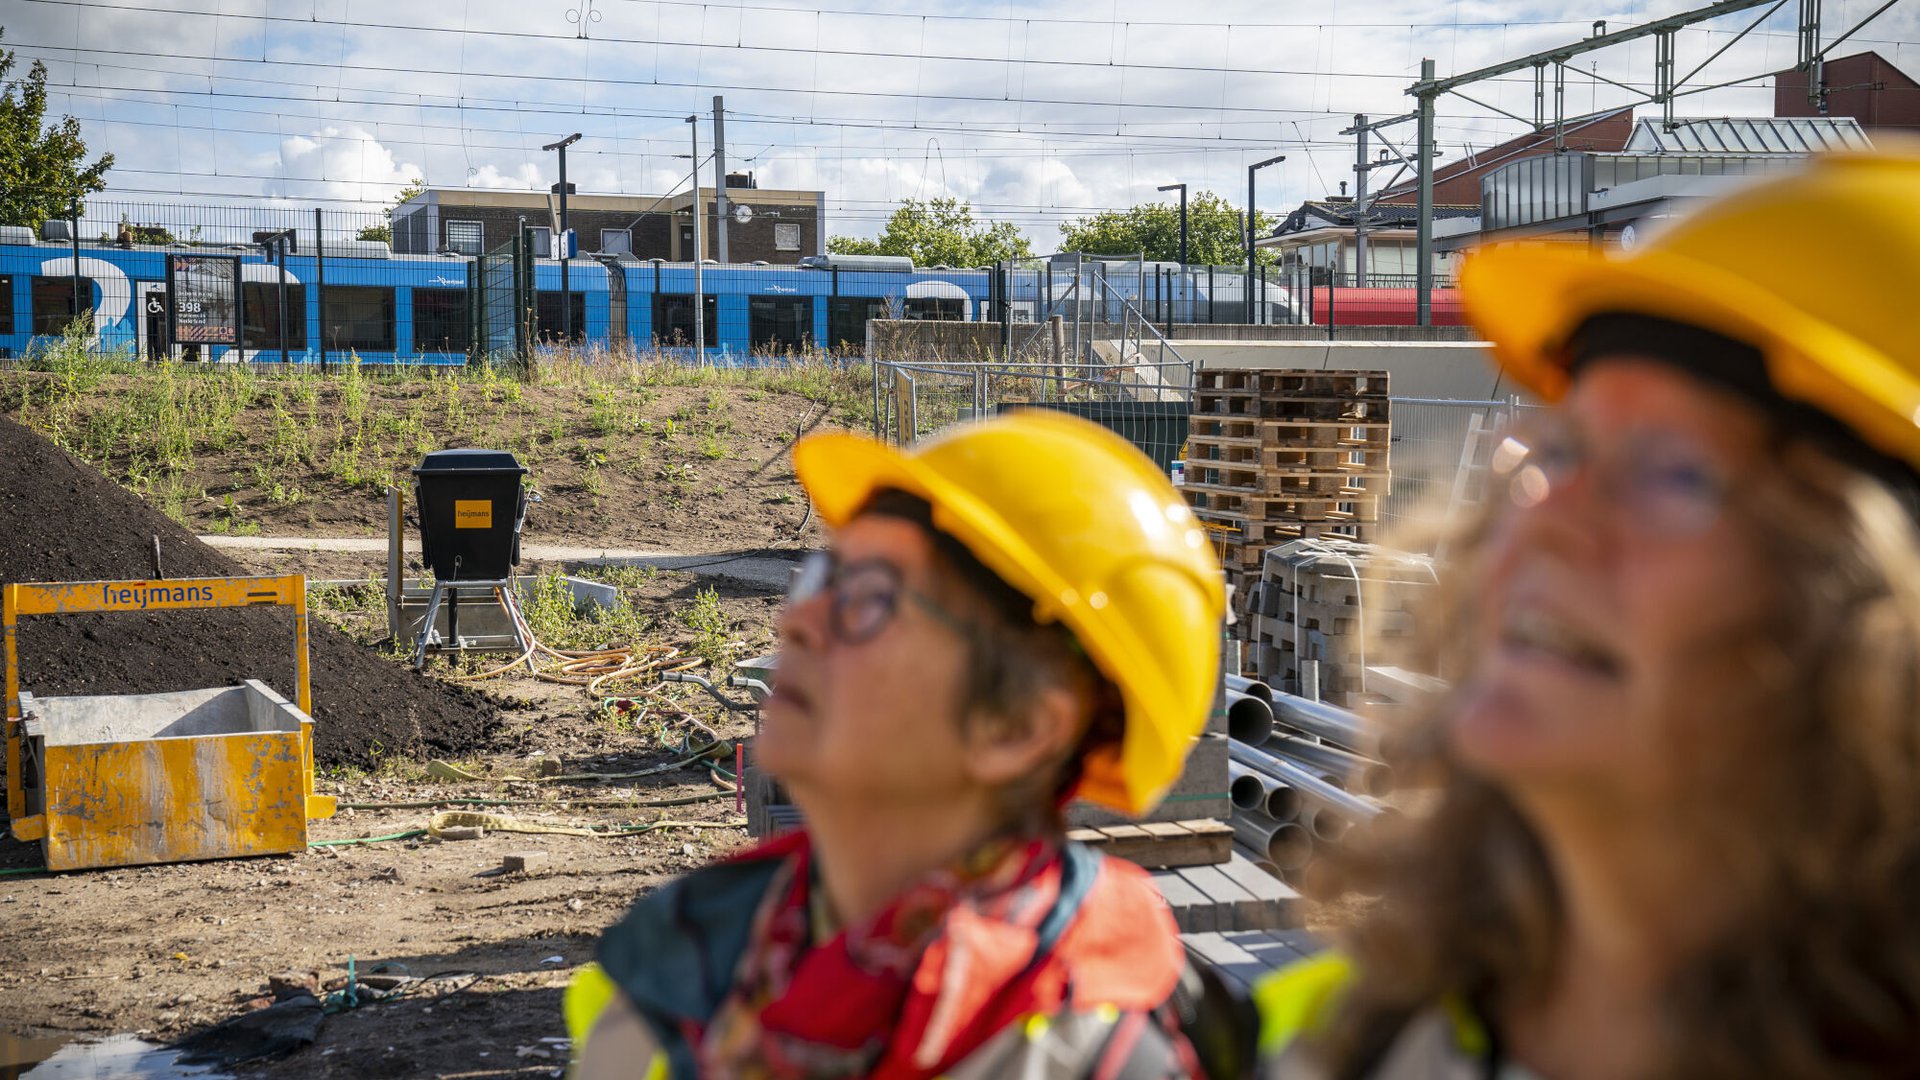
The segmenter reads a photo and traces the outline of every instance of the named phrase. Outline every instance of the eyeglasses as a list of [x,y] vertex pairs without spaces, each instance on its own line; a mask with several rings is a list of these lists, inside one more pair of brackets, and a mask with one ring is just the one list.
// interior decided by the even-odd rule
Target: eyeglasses
[[836,640],[849,645],[863,644],[875,638],[897,614],[901,598],[906,597],[939,622],[958,633],[968,633],[968,626],[922,593],[904,584],[899,567],[880,558],[870,558],[844,563],[835,551],[816,551],[805,557],[790,587],[786,603],[794,607],[824,592],[829,594],[830,629]]
[[1668,537],[1696,535],[1718,522],[1732,491],[1724,468],[1706,446],[1676,431],[1651,431],[1631,439],[1606,454],[1597,454],[1577,429],[1562,416],[1532,422],[1508,435],[1496,448],[1489,465],[1497,488],[1502,484],[1511,505],[1524,509],[1537,506],[1575,482],[1583,470],[1590,470],[1598,489],[1636,531]]

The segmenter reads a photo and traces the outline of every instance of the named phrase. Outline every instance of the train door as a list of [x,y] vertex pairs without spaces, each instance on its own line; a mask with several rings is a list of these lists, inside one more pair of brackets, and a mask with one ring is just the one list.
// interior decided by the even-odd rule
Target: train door
[[138,321],[139,347],[140,354],[149,360],[158,361],[165,358],[169,351],[168,316],[168,297],[165,282],[136,281],[133,288],[141,310]]

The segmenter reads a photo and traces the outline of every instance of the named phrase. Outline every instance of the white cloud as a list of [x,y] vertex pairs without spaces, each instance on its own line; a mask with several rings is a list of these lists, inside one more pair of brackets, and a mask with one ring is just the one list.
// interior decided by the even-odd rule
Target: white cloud
[[[568,177],[583,191],[662,193],[685,183],[689,112],[707,113],[714,93],[726,94],[730,165],[757,172],[764,186],[826,189],[834,232],[873,233],[899,198],[956,195],[1018,224],[1044,249],[1063,218],[1162,197],[1153,188],[1177,180],[1242,201],[1248,163],[1282,152],[1289,161],[1260,173],[1261,206],[1272,213],[1351,179],[1352,141],[1337,134],[1359,112],[1378,118],[1406,112],[1423,55],[1447,75],[1584,38],[1596,17],[1617,28],[1694,6],[1693,0],[1625,0],[1571,15],[1563,5],[1517,0],[1355,0],[1325,7],[1235,0],[1177,9],[1156,0],[1121,0],[1101,8],[1050,0],[1016,10],[967,3],[904,19],[876,0],[832,0],[864,14],[824,13],[792,6],[798,0],[743,0],[742,6],[598,0],[587,41],[564,16],[588,1],[471,0],[460,5],[374,5],[343,0],[266,1],[216,18],[90,9],[83,35],[75,10],[30,6],[9,17],[8,42],[54,67],[54,109],[75,113],[93,140],[118,154],[117,186],[381,203],[415,174],[435,185],[545,190],[556,171],[542,144],[579,130]],[[1567,80],[1567,113],[1621,104],[1628,95],[1599,78],[1650,84],[1653,46],[1647,41],[1577,58]],[[1714,61],[1702,81],[1781,69],[1795,59],[1791,9]],[[1439,102],[1438,139],[1450,158],[1519,133],[1519,122],[1452,96]],[[1920,76],[1920,8],[1899,4],[1840,50],[1874,48]],[[1752,86],[1682,99],[1683,114],[1754,114],[1771,109],[1771,89]],[[1734,15],[1679,37],[1680,71],[1691,70],[1753,18]],[[1526,72],[1466,89],[1497,110],[1531,116],[1535,86]],[[1826,0],[1828,38],[1871,11],[1876,0]],[[443,29],[439,34],[366,25],[383,22]],[[71,51],[79,43],[124,53]],[[1388,133],[1405,146],[1412,126]]]

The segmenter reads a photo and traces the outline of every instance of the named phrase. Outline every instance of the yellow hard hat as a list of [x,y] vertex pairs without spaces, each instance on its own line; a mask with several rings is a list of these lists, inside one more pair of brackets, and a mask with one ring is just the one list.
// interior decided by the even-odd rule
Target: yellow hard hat
[[1892,152],[1839,152],[1814,155],[1806,165],[1709,204],[1630,253],[1602,255],[1568,245],[1519,245],[1488,248],[1469,257],[1461,271],[1462,298],[1470,321],[1491,341],[1496,359],[1528,388],[1550,402],[1563,395],[1569,383],[1568,337],[1590,316],[1608,311],[1652,315],[1713,331],[1761,349],[1774,391],[1814,407],[1849,426],[1862,441],[1889,456],[1920,467],[1920,339],[1912,316],[1920,297],[1920,143]]
[[837,529],[859,512],[879,489],[896,489],[928,500],[936,527],[952,536],[1006,583],[1033,599],[1036,621],[1064,623],[1100,671],[1121,691],[1126,716],[1120,748],[1097,753],[1086,762],[1078,796],[1132,815],[1151,808],[1177,776],[1212,707],[1219,671],[1219,639],[1225,607],[1224,576],[1199,523],[1164,473],[1128,442],[1096,424],[1054,411],[1029,409],[958,427],[905,452],[861,436],[830,432],[809,437],[794,447],[795,470],[825,524]]

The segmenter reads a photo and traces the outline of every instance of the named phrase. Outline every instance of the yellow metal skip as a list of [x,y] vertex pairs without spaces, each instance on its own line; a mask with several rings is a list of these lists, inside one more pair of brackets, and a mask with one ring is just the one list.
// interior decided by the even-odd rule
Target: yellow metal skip
[[[333,816],[335,799],[314,793],[308,627],[304,575],[265,577],[13,584],[0,588],[0,633],[4,634],[5,740],[8,777],[7,806],[13,834],[18,840],[41,840],[50,870],[129,865],[285,852],[306,847],[306,820]],[[24,726],[20,703],[17,621],[25,615],[247,607],[261,605],[288,606],[294,613],[297,706],[303,715],[298,731],[137,740],[45,747],[39,790],[45,803],[38,813],[29,813],[22,766]]]

